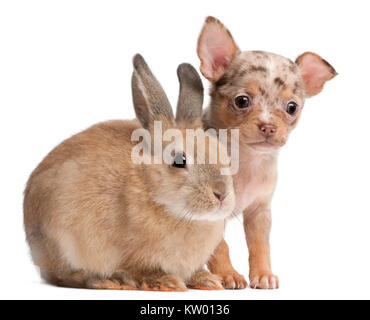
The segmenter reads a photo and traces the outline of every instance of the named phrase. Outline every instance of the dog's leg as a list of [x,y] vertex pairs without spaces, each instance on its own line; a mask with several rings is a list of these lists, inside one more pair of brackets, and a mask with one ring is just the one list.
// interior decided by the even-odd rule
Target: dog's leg
[[261,203],[254,207],[254,211],[246,210],[244,213],[244,226],[249,253],[249,262],[250,270],[249,275],[251,288],[264,289],[275,289],[279,287],[279,281],[277,277],[273,275],[271,270],[269,238],[271,226],[271,215],[269,207],[269,203]]
[[211,272],[221,277],[223,285],[225,289],[242,289],[246,288],[247,284],[245,278],[236,271],[233,267],[230,260],[229,253],[229,249],[227,243],[223,239],[215,251],[212,257],[208,263],[208,267]]

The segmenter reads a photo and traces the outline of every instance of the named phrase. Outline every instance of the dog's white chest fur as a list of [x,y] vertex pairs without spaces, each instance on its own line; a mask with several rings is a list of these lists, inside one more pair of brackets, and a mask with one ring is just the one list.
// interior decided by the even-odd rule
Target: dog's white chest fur
[[260,181],[254,178],[248,181],[248,177],[245,177],[245,174],[241,173],[234,179],[234,183],[236,196],[236,202],[235,213],[240,214],[259,198],[264,195],[264,189]]
[[234,212],[237,214],[241,214],[251,205],[259,201],[263,201],[273,193],[275,187],[277,174],[276,167],[276,161],[275,157],[263,155],[247,154],[241,154],[239,169],[238,173],[233,176],[236,200],[236,204]]

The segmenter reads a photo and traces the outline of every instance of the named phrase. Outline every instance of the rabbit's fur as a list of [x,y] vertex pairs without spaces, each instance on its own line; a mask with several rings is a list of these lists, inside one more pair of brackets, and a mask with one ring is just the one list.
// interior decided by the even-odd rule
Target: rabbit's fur
[[[163,128],[183,128],[197,128],[202,126],[200,119],[203,97],[203,88],[198,74],[190,65],[182,64],[178,70],[181,87],[176,120],[166,95],[141,56],[134,57],[134,71],[132,83],[134,105],[138,120],[126,121],[111,121],[98,124],[68,139],[55,148],[32,173],[25,190],[24,209],[24,220],[26,233],[34,262],[40,269],[42,276],[51,283],[63,286],[108,289],[184,290],[188,287],[222,287],[218,278],[202,269],[223,237],[224,219],[231,215],[234,205],[234,194],[231,176],[220,174],[221,164],[187,165],[187,169],[179,169],[167,164],[135,165],[131,159],[131,149],[137,142],[131,142],[131,132],[142,127],[152,132],[154,120],[162,120]],[[219,201],[213,193],[221,193],[225,195],[221,210]],[[213,136],[209,141],[218,142]],[[196,158],[196,154],[185,156]]]

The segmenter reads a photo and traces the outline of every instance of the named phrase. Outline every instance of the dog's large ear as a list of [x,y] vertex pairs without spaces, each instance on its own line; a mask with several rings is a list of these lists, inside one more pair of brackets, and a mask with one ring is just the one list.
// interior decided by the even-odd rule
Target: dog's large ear
[[309,97],[316,95],[321,92],[323,88],[325,83],[335,77],[337,73],[333,67],[325,60],[318,55],[310,52],[306,52],[298,57],[296,60],[296,63],[300,69],[303,80],[305,86],[306,96]]
[[169,127],[175,127],[175,120],[170,103],[165,93],[157,79],[154,76],[142,56],[138,54],[134,56],[133,62],[134,70],[132,77],[132,94],[135,111],[137,117],[145,129],[150,129],[153,125],[154,121],[162,121],[163,124]]
[[202,82],[198,73],[190,64],[185,63],[178,66],[177,73],[180,85],[180,88],[178,101],[176,115],[176,121],[179,127],[186,128],[201,125],[201,120],[204,92]]
[[201,62],[201,72],[209,81],[217,81],[224,73],[227,68],[234,58],[240,51],[228,29],[217,19],[213,17],[207,17],[199,37],[198,40],[197,52]]

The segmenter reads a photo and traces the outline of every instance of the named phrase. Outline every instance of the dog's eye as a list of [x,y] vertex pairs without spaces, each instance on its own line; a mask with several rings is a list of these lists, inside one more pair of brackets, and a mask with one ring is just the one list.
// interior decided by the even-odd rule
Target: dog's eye
[[173,167],[180,168],[185,168],[186,166],[186,159],[185,154],[181,153],[176,153],[174,157],[174,161],[172,165]]
[[297,109],[297,104],[294,102],[289,102],[286,107],[286,112],[291,115],[294,115],[296,113]]
[[235,106],[239,109],[245,109],[249,107],[251,100],[249,96],[245,95],[238,95],[234,100]]

